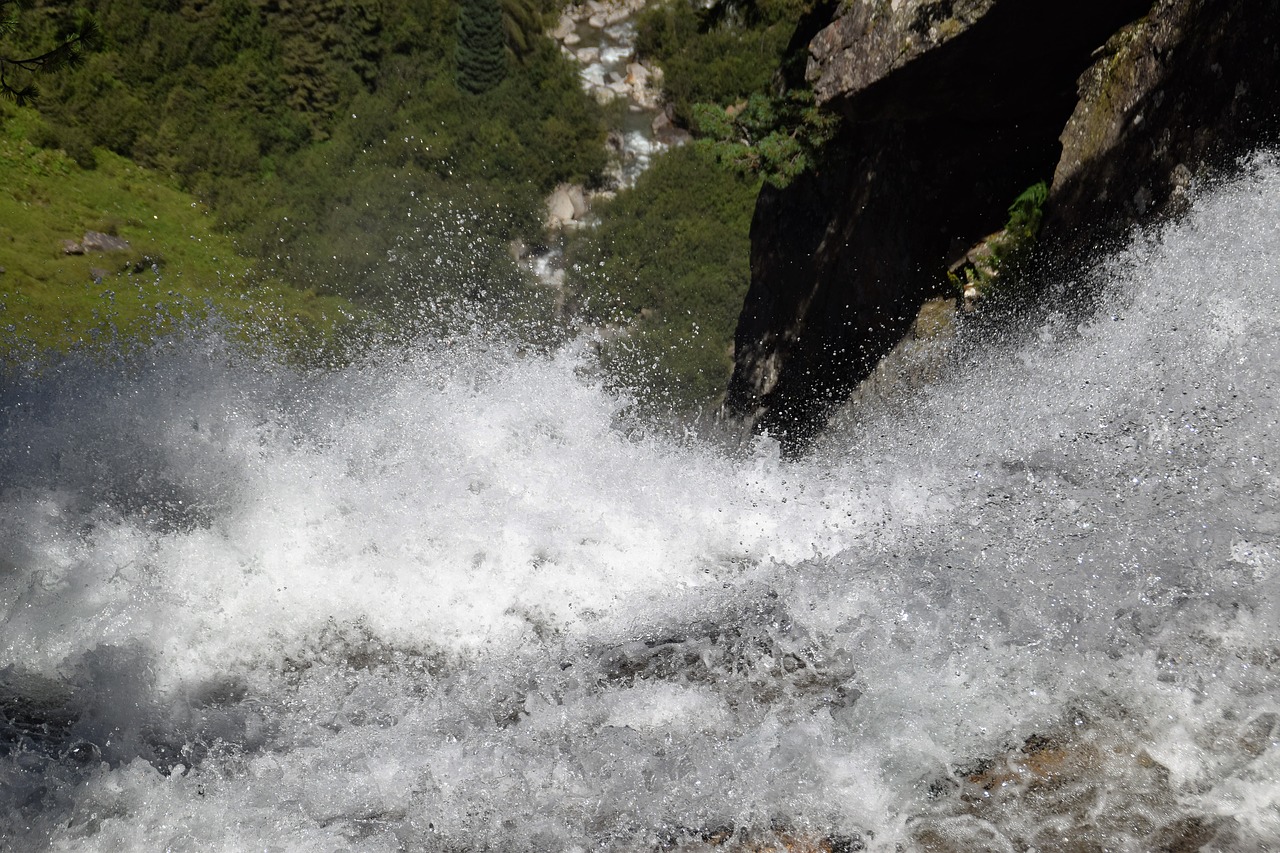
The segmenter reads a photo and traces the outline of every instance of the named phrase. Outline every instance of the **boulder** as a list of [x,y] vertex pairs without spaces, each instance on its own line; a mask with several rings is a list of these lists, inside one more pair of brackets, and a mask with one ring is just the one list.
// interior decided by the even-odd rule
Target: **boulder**
[[589,209],[585,191],[581,185],[561,184],[551,193],[546,202],[548,214],[546,226],[550,229],[561,229],[577,227],[586,215]]
[[1060,134],[1062,152],[1054,170],[1042,237],[1064,260],[1127,231],[1131,226],[1180,212],[1186,204],[1186,190],[1193,177],[1232,163],[1239,155],[1263,142],[1272,143],[1280,136],[1280,49],[1280,0],[1156,0],[1148,14],[1120,30],[1099,49],[1092,64],[1077,82],[1078,99]]
[[781,189],[767,184],[759,195],[751,233],[752,279],[736,331],[734,368],[725,411],[781,438],[788,452],[799,452],[838,406],[910,329],[919,308],[971,246],[1004,226],[1010,201],[1037,181],[1051,181],[1040,240],[1049,251],[1079,264],[1078,254],[1134,224],[1174,211],[1189,176],[1227,160],[1280,127],[1280,37],[1274,35],[1280,0],[856,0],[821,4],[801,20],[777,83],[782,89],[811,85],[819,103],[840,117],[839,127],[816,168]]
[[651,129],[655,142],[661,145],[672,147],[684,144],[692,138],[689,132],[674,123],[670,110],[664,110],[656,115],[651,123]]
[[588,212],[589,206],[584,188],[580,185],[575,184],[565,186],[565,190],[573,209],[573,218],[577,220],[582,220]]
[[551,229],[561,229],[574,220],[574,206],[565,184],[556,188],[548,198],[546,204],[548,213],[547,226]]
[[626,65],[626,75],[625,79],[628,84],[641,89],[647,87],[650,75],[647,67],[640,63],[633,62]]
[[131,247],[128,241],[117,236],[95,231],[86,231],[81,242],[84,252],[109,252],[128,251]]
[[551,30],[549,34],[552,39],[559,40],[563,40],[575,32],[576,23],[570,15],[566,14],[562,14],[555,27]]
[[964,33],[991,10],[997,0],[862,0],[852,3],[810,41],[806,74],[819,101],[825,102],[859,93],[932,50]]

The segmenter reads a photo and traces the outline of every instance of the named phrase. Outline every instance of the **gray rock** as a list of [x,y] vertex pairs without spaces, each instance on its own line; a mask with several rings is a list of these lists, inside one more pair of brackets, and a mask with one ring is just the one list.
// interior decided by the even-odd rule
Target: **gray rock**
[[573,218],[579,220],[583,219],[588,212],[589,207],[584,188],[580,185],[573,184],[565,187],[565,191],[571,203],[573,212]]
[[963,33],[990,11],[996,0],[856,0],[847,5],[847,9],[809,43],[809,58],[806,74],[820,103],[857,94],[890,73],[907,65],[927,52]]
[[674,123],[671,110],[667,109],[657,114],[651,122],[651,131],[656,142],[662,145],[673,147],[684,144],[692,138],[689,132]]
[[554,230],[578,227],[589,208],[584,189],[581,185],[560,184],[549,196],[546,203],[548,212],[547,227]]
[[1175,211],[1192,174],[1230,158],[1280,129],[1280,41],[1273,22],[1280,19],[1279,0],[876,0],[822,5],[801,21],[791,45],[803,61],[784,64],[781,87],[812,85],[819,101],[841,116],[840,129],[817,168],[781,189],[766,185],[759,197],[752,229],[752,280],[736,330],[735,367],[726,401],[727,412],[781,437],[788,450],[798,452],[832,412],[909,330],[920,306],[970,246],[1003,227],[1011,200],[1036,181],[1052,179],[1040,243],[1078,264],[1078,253],[1137,223]]
[[128,241],[117,236],[95,231],[85,231],[81,245],[85,252],[109,252],[128,251],[131,247]]
[[1078,80],[1078,100],[1061,133],[1062,154],[1055,168],[1042,236],[1065,258],[1138,224],[1179,212],[1186,203],[1186,189],[1193,176],[1230,164],[1237,156],[1264,141],[1273,143],[1280,131],[1280,33],[1280,3],[1275,0],[1157,0],[1148,15],[1119,31],[1099,50],[1096,60]]
[[565,14],[559,19],[555,28],[551,30],[549,34],[552,39],[559,40],[563,40],[575,31],[576,23],[569,15]]
[[554,190],[547,200],[548,220],[548,228],[563,228],[565,224],[573,220],[574,216],[574,207],[566,188],[562,185]]
[[626,65],[626,80],[633,85],[640,87],[645,87],[648,83],[650,75],[648,68],[643,64],[636,62],[631,62]]

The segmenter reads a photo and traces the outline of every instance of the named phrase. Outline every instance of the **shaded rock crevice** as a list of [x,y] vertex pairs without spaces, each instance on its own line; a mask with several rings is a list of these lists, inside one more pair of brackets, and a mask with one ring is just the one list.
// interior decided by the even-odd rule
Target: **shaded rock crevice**
[[1096,61],[1078,80],[1078,103],[1060,135],[1063,149],[1055,171],[1043,230],[1044,238],[1061,264],[1089,250],[1095,243],[1124,234],[1132,226],[1180,212],[1185,206],[1188,186],[1195,177],[1230,166],[1237,157],[1261,144],[1274,144],[1280,136],[1280,38],[1280,3],[1275,0],[1157,0],[1148,15],[1117,32],[1100,50]]
[[857,0],[844,6],[805,43],[806,77],[822,105],[841,114],[841,128],[816,169],[782,189],[767,186],[761,191],[752,227],[752,279],[736,332],[734,369],[725,411],[780,439],[787,452],[801,452],[831,414],[908,331],[922,303],[946,282],[946,269],[981,239],[1004,226],[1011,200],[1035,182],[1053,180],[1042,232],[1062,258],[1072,257],[1136,222],[1166,210],[1201,163],[1239,150],[1240,137],[1256,138],[1269,121],[1256,107],[1261,91],[1275,101],[1273,59],[1247,70],[1241,51],[1262,55],[1276,46],[1263,24],[1275,18],[1277,1],[1250,5],[1243,0],[1103,0],[1071,3],[1018,0]]

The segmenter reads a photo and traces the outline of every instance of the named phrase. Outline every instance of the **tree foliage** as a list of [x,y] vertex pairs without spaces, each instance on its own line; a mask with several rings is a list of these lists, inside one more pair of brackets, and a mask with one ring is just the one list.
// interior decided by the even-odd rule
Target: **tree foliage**
[[[539,231],[542,199],[558,182],[591,182],[605,167],[603,112],[581,89],[574,68],[540,30],[550,0],[505,0],[509,13],[490,29],[511,72],[478,95],[455,86],[460,25],[459,0],[83,0],[102,28],[102,47],[76,68],[45,80],[36,140],[50,148],[63,148],[83,166],[92,167],[95,149],[107,149],[172,176],[178,185],[209,205],[245,251],[261,258],[274,273],[305,287],[393,304],[423,288],[388,270],[389,252],[421,236],[415,233],[426,210],[458,210],[504,282],[516,280],[505,245],[515,234]],[[49,42],[76,20],[61,1],[30,0],[16,47]],[[467,290],[462,269],[441,271],[433,287]],[[523,48],[508,55],[504,46],[513,28],[522,34]]]
[[504,27],[502,6],[498,0],[461,0],[458,12],[456,56],[457,66],[457,82],[460,88],[473,94],[480,94],[495,88],[506,77],[506,32]]
[[637,52],[655,59],[664,70],[664,92],[680,121],[694,126],[693,105],[708,102],[724,107],[746,99],[752,94],[766,92],[804,6],[802,0],[736,0],[721,0],[707,7],[694,0],[674,0],[647,8],[638,20]]
[[501,4],[503,29],[506,37],[506,45],[516,57],[526,57],[534,50],[546,27],[546,10],[540,6],[538,0],[502,0]]
[[667,153],[639,178],[635,188],[603,208],[600,226],[582,234],[569,250],[579,311],[591,322],[623,325],[628,332],[605,348],[603,360],[618,384],[639,395],[652,411],[687,410],[712,405],[728,383],[734,329],[749,281],[749,226],[760,181],[719,168],[708,150],[686,145]]
[[697,144],[707,147],[720,162],[742,172],[759,174],[764,180],[778,187],[785,186],[796,177],[816,165],[823,146],[834,137],[839,118],[815,106],[812,91],[795,88],[778,97],[754,92],[744,104],[729,108],[704,103],[693,105],[693,115],[700,137]]
[[755,174],[780,187],[816,164],[821,148],[832,138],[838,122],[835,116],[817,107],[811,90],[801,87],[783,90],[775,78],[781,65],[796,60],[786,50],[799,18],[809,9],[809,0],[717,0],[709,5],[683,0],[677,0],[647,9],[640,20],[637,50],[658,60],[665,72],[664,91],[678,119],[693,131],[700,145],[713,153],[718,162],[740,172]]
[[15,0],[0,0],[0,95],[22,106],[32,103],[39,94],[33,79],[37,74],[51,72],[80,64],[87,52],[96,48],[101,43],[101,33],[95,20],[91,17],[81,15],[60,29],[51,41],[53,46],[36,53],[23,56],[27,52],[19,47],[16,53],[10,53],[6,42],[19,31],[19,23]]

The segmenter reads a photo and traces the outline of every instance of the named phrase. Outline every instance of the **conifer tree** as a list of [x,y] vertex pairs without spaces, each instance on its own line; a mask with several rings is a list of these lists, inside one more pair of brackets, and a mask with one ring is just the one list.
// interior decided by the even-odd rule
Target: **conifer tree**
[[458,86],[465,91],[478,94],[492,89],[504,79],[506,72],[506,51],[502,12],[500,0],[461,0],[457,22],[456,68]]
[[536,0],[500,0],[507,46],[518,59],[524,59],[533,52],[536,40],[545,28]]
[[[0,95],[22,106],[34,101],[38,93],[30,77],[36,73],[56,71],[61,68],[74,66],[81,62],[85,51],[95,49],[101,43],[101,34],[93,18],[81,17],[76,23],[59,34],[56,45],[47,51],[26,57],[9,55],[0,46]],[[17,31],[18,25],[14,0],[0,0],[0,40]]]

